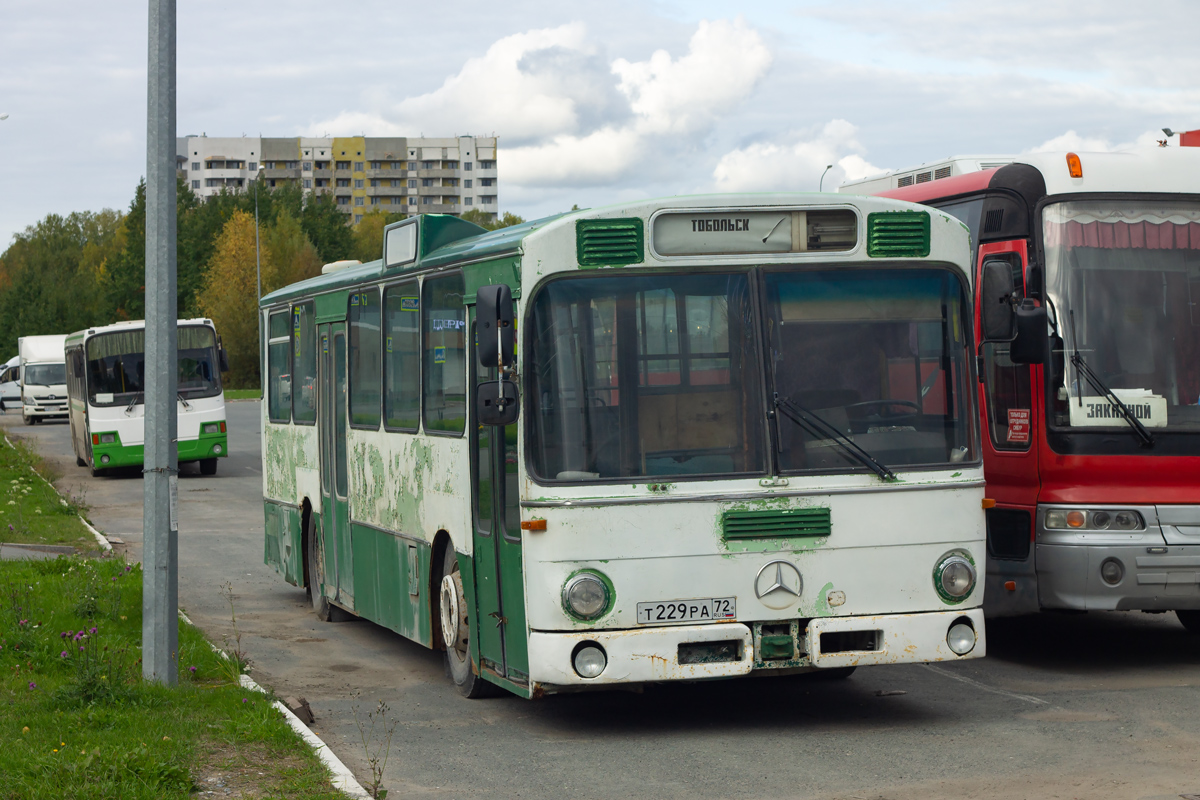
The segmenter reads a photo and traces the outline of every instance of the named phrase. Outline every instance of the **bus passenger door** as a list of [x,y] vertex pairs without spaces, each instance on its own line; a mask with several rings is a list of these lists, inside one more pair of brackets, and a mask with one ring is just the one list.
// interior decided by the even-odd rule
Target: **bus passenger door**
[[473,377],[470,390],[472,489],[474,512],[474,561],[478,631],[477,641],[481,667],[521,685],[528,684],[528,663],[523,584],[523,574],[517,463],[517,424],[502,427],[479,425],[474,400],[475,388],[480,381],[496,380],[496,369],[479,368],[472,335],[471,361]]
[[[988,613],[1000,616],[1038,611],[1032,540],[1034,514],[1039,493],[1038,446],[1042,409],[1033,366],[1011,362],[1008,343],[980,344],[983,454],[988,497],[996,501],[996,507],[986,510],[987,544],[987,579],[984,596]],[[983,261],[1000,260],[1010,264],[1020,296],[1024,296],[1024,274],[1028,261],[1026,240],[980,244],[976,278],[981,280]],[[976,335],[979,342],[980,299],[976,295]]]
[[327,594],[341,605],[353,610],[353,586],[348,504],[347,429],[347,365],[345,323],[320,325],[319,378],[320,394],[318,403],[322,505],[323,546],[327,580],[333,587]]

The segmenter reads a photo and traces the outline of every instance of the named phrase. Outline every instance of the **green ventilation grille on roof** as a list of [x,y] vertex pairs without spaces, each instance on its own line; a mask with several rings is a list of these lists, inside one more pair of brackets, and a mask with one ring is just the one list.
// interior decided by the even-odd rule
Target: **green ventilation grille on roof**
[[896,257],[912,257],[921,258],[928,257],[930,250],[930,217],[927,212],[911,211],[869,213],[867,223],[867,250],[869,257],[881,258]]
[[602,219],[580,220],[576,223],[578,265],[582,268],[610,266],[621,266],[643,262],[644,238],[642,219],[619,218],[615,219]]
[[831,532],[831,514],[829,508],[799,508],[793,509],[754,511],[726,511],[721,518],[724,539],[775,538],[819,536],[829,536]]

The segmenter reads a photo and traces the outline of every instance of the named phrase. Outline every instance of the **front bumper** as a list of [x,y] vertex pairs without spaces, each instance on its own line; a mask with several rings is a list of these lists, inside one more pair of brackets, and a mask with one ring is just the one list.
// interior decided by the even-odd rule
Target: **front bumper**
[[61,404],[48,403],[46,404],[29,404],[27,403],[22,405],[22,412],[25,417],[66,417],[68,412],[65,403]]
[[[562,633],[532,631],[529,638],[530,679],[553,692],[554,688],[732,677],[749,674],[754,668],[754,646],[752,626],[740,622],[636,629]],[[803,638],[807,655],[800,660],[800,666],[826,668],[957,660],[982,657],[987,651],[982,608],[951,611],[852,617],[826,617],[810,620]],[[575,647],[584,642],[598,643],[605,651],[608,664],[597,678],[581,678],[571,665]],[[946,640],[949,627],[962,618],[969,620],[977,635],[975,649],[962,657],[950,650]],[[824,638],[829,634],[850,634],[873,632],[874,649],[822,652],[823,641],[834,642],[837,637]],[[696,663],[681,663],[680,653],[707,643],[721,647],[729,659]]]
[[[1036,551],[1039,602],[1043,608],[1083,610],[1151,610],[1200,609],[1200,545],[1147,546],[1140,543],[1135,545],[1103,544],[1077,545],[1037,544]],[[1116,559],[1123,568],[1123,578],[1111,586],[1101,578],[1100,567],[1108,559]]]

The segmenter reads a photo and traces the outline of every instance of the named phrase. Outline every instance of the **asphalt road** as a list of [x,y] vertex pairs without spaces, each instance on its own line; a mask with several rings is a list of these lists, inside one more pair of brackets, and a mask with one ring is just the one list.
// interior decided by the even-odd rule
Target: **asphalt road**
[[[1173,616],[1132,613],[1053,614],[989,622],[989,657],[947,666],[862,667],[847,681],[833,682],[797,677],[654,686],[645,691],[571,695],[527,701],[509,697],[472,701],[462,699],[444,677],[440,656],[372,624],[356,620],[321,624],[311,614],[303,591],[290,586],[263,564],[258,402],[229,403],[230,457],[221,460],[217,476],[203,478],[193,465],[180,476],[180,604],[217,643],[232,633],[229,610],[220,588],[228,580],[235,590],[237,623],[257,681],[281,695],[305,695],[318,717],[313,727],[362,780],[370,773],[352,710],[357,703],[362,717],[383,699],[397,723],[383,782],[393,796],[564,798],[933,798],[1134,798],[1162,800],[1200,791],[1200,638],[1186,633]],[[19,415],[8,413],[0,423],[33,440],[63,473],[59,489],[86,497],[92,521],[134,561],[141,556],[142,484],[139,472],[95,479],[74,463],[66,424],[21,427]]]

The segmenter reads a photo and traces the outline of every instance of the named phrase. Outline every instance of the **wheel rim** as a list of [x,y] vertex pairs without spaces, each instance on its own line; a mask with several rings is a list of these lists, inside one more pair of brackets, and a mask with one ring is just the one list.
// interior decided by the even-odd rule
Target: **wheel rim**
[[440,588],[440,612],[442,633],[448,652],[453,651],[462,661],[466,656],[468,645],[468,626],[460,573],[456,571],[443,577]]

